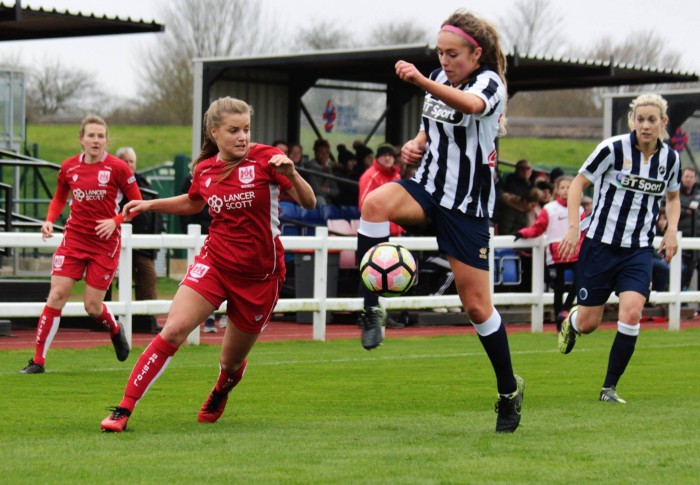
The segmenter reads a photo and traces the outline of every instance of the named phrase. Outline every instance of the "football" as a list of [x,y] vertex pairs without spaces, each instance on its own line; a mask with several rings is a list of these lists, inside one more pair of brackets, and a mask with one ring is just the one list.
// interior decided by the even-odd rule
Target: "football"
[[360,270],[363,283],[368,289],[379,296],[388,297],[401,295],[410,289],[416,278],[416,263],[412,254],[401,245],[385,242],[373,247],[365,253],[360,263]]

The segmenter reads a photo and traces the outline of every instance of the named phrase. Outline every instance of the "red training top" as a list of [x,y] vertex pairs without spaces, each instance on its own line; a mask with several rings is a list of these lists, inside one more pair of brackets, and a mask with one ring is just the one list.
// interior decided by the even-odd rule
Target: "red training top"
[[212,220],[208,235],[200,253],[201,257],[211,259],[212,265],[221,270],[239,274],[247,278],[260,279],[285,275],[284,250],[280,240],[279,201],[280,187],[287,191],[293,186],[287,177],[278,173],[268,162],[271,157],[283,153],[277,148],[260,144],[253,144],[248,155],[225,179],[221,179],[229,164],[220,160],[218,154],[197,164],[188,194],[191,200],[203,200],[207,202]]

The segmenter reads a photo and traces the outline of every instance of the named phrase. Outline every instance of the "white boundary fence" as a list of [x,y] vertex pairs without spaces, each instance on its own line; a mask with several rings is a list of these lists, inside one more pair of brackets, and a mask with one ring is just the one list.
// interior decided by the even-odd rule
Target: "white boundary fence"
[[[314,250],[314,275],[313,296],[309,298],[280,299],[274,312],[313,312],[313,339],[324,341],[326,333],[326,314],[330,311],[362,311],[362,298],[328,298],[326,292],[328,275],[327,268],[329,251],[356,250],[356,237],[330,236],[326,227],[318,227],[315,236],[281,236],[286,250]],[[119,316],[131,343],[133,314],[164,314],[169,311],[171,300],[132,301],[132,249],[187,249],[189,263],[200,249],[204,240],[199,225],[190,225],[186,235],[132,235],[131,225],[122,225],[122,246],[119,265],[118,298],[109,303],[112,312]],[[529,305],[531,309],[531,332],[541,332],[543,328],[544,305],[553,303],[553,293],[544,291],[544,263],[546,242],[544,238],[514,241],[513,236],[496,236],[491,239],[491,248],[532,248],[532,291],[528,293],[493,293],[494,305]],[[650,303],[668,304],[669,330],[679,330],[681,303],[700,301],[700,291],[680,292],[681,261],[680,254],[673,258],[670,270],[670,286],[668,292],[651,292]],[[380,297],[380,304],[390,310],[462,306],[459,297],[455,294],[439,296],[411,296],[386,299]],[[62,240],[61,234],[42,242],[40,233],[0,233],[0,247],[29,248],[56,248]],[[30,303],[0,303],[0,317],[38,317],[46,302]],[[413,251],[437,251],[437,244],[434,237],[404,237],[390,239]],[[64,316],[86,316],[82,302],[68,302],[63,311]],[[700,249],[700,238],[683,238],[679,233],[679,247],[696,250]],[[197,328],[188,338],[188,343],[199,344],[199,332]],[[489,261],[492,273],[494,266],[494,251],[489,251]],[[618,302],[614,294],[608,302]],[[655,243],[657,248],[661,238],[656,238]],[[225,303],[218,311],[225,311]]]

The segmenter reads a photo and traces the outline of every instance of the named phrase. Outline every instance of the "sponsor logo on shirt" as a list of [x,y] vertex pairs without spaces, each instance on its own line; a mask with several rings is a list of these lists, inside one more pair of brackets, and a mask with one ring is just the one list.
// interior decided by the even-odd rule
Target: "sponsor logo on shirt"
[[255,193],[251,191],[243,192],[231,194],[226,194],[221,198],[215,195],[210,196],[207,202],[213,212],[218,213],[223,209],[230,210],[234,210],[252,207],[252,202],[255,197]]
[[623,189],[645,194],[658,195],[662,194],[666,187],[666,182],[662,180],[651,179],[629,174],[619,173],[617,176],[617,184]]
[[102,200],[106,197],[107,193],[107,189],[92,189],[84,191],[80,189],[74,189],[72,193],[74,200],[78,202],[89,201],[98,201]]
[[463,113],[459,112],[453,108],[452,108],[437,100],[426,98],[423,105],[423,116],[434,120],[440,122],[452,124],[457,124],[461,123],[464,117]]

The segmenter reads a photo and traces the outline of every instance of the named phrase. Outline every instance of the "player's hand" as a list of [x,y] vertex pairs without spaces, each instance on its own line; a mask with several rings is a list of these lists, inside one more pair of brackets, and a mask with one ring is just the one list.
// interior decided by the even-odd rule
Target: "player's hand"
[[395,65],[395,70],[398,77],[402,80],[416,85],[420,85],[420,82],[425,78],[419,70],[412,64],[402,60],[399,60]]
[[667,230],[657,251],[659,254],[663,253],[665,262],[669,264],[671,260],[678,250],[677,235],[675,231]]
[[141,200],[134,200],[129,202],[123,207],[122,214],[126,223],[130,221],[139,214],[148,211],[150,206],[149,201]]
[[95,229],[96,235],[102,239],[106,239],[109,238],[116,228],[117,226],[116,222],[112,218],[108,219],[98,220],[98,224]]
[[295,167],[294,163],[291,159],[286,156],[281,154],[278,154],[271,157],[268,163],[279,173],[288,177],[293,175],[295,171]]
[[46,221],[42,224],[41,228],[42,240],[44,241],[48,238],[54,237],[53,236],[53,223],[48,221]]
[[401,153],[401,157],[408,163],[415,164],[419,162],[422,158],[425,151],[425,145],[420,143],[414,139],[408,141],[402,146]]
[[559,256],[562,261],[569,261],[576,253],[578,246],[580,231],[579,226],[568,228],[558,248]]

